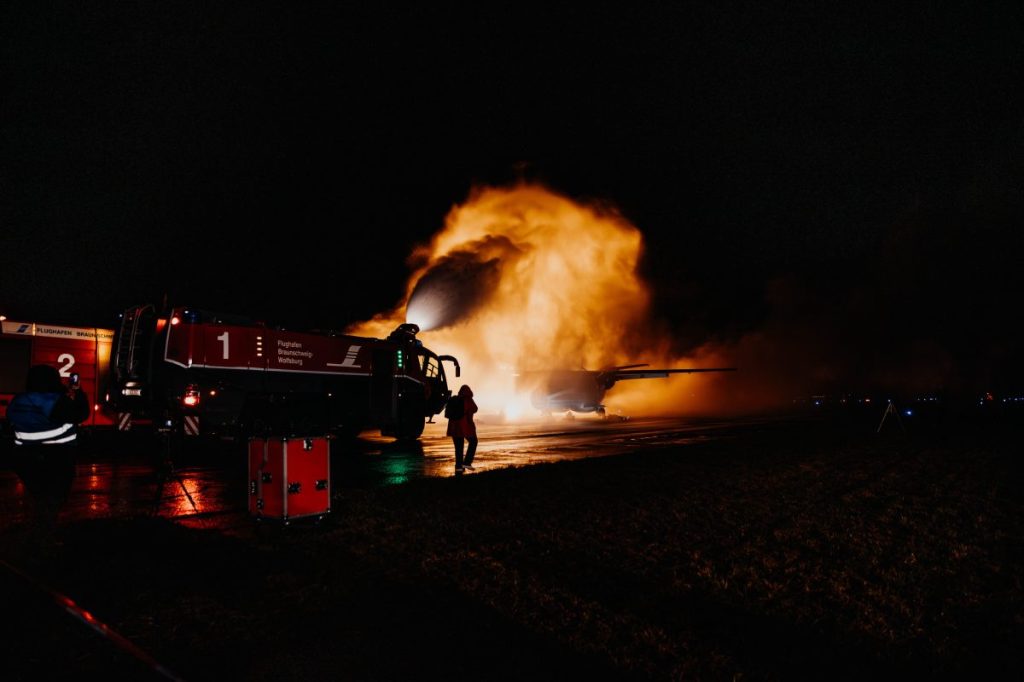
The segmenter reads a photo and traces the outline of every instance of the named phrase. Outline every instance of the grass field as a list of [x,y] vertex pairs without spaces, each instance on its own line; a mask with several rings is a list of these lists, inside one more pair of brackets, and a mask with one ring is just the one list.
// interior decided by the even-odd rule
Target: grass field
[[[3,536],[4,558],[70,597],[186,679],[462,679],[706,679],[1021,678],[1024,628],[1022,470],[1017,428],[982,424],[908,434],[830,423],[801,423],[749,431],[727,441],[381,488],[347,489],[338,495],[332,515],[318,526],[256,524],[242,515],[229,532],[196,529],[152,517],[71,524],[60,529],[64,544],[50,557],[27,556],[20,533]],[[1,584],[23,622],[4,637],[14,677],[39,678],[41,670],[102,671],[137,670],[125,655],[59,622],[63,616],[8,575]]]

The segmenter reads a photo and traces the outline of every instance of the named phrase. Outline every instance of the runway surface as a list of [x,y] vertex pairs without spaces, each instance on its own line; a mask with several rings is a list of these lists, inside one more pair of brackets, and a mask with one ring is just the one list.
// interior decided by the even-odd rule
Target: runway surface
[[[64,522],[101,518],[152,515],[200,523],[205,527],[218,526],[218,519],[246,513],[248,477],[244,443],[205,443],[184,441],[168,461],[154,438],[136,434],[118,439],[120,434],[108,434],[83,442],[72,492],[60,519]],[[665,418],[653,419],[605,420],[585,415],[572,419],[558,417],[511,425],[485,415],[478,419],[479,446],[474,470],[463,475],[476,476],[504,468],[530,466],[552,462],[627,453],[729,437],[742,430],[768,424],[775,420],[759,418],[727,419]],[[346,489],[402,484],[423,477],[455,476],[453,444],[445,435],[445,421],[429,424],[417,443],[399,443],[367,431],[356,442],[331,441],[332,495],[342,495]],[[8,465],[0,470],[0,528],[22,520],[28,509],[24,488]]]

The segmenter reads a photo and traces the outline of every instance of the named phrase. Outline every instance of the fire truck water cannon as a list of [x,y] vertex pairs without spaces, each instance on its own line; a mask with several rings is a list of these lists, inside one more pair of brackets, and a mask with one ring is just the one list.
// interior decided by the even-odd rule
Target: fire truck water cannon
[[153,305],[126,309],[114,334],[110,399],[118,411],[175,425],[186,435],[276,436],[355,435],[369,427],[400,439],[416,439],[422,432],[426,420],[442,411],[450,395],[444,363],[454,364],[456,378],[461,373],[458,361],[452,356],[435,354],[417,339],[418,325],[402,324],[385,339],[322,332],[278,329],[252,319],[191,308],[176,308],[160,316]]

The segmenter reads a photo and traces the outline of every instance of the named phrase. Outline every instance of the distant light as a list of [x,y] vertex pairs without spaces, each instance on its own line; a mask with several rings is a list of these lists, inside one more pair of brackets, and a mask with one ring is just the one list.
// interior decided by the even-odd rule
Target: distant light
[[8,318],[4,315],[0,315],[0,322],[8,320],[6,319]]
[[172,325],[178,325],[181,321],[179,317],[177,316],[173,316],[170,321],[171,326]]
[[94,404],[94,411],[99,411],[100,407],[100,405],[98,404]]
[[906,409],[905,411],[905,415],[908,416],[912,416],[912,410],[910,409]]

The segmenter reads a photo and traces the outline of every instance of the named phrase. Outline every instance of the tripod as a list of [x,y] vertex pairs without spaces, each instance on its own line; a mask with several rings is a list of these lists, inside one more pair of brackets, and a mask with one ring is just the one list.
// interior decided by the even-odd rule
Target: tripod
[[888,404],[877,429],[875,433],[880,433],[886,419],[890,414],[894,416],[904,434],[906,430],[898,411],[895,406],[892,400],[888,400]]
[[159,429],[161,459],[156,467],[157,473],[157,481],[155,493],[153,514],[158,514],[163,496],[163,491],[168,479],[172,479],[178,483],[195,512],[198,513],[198,507],[181,478],[177,473],[173,464],[171,441],[171,430],[167,428]]

